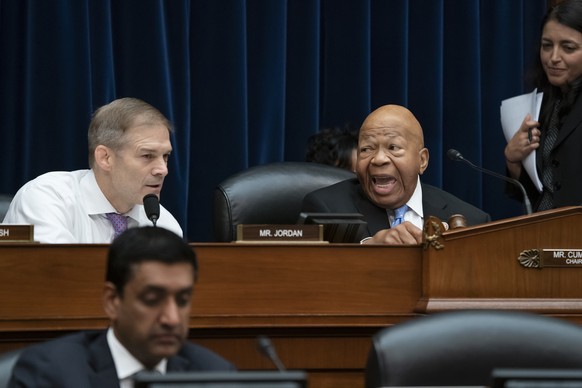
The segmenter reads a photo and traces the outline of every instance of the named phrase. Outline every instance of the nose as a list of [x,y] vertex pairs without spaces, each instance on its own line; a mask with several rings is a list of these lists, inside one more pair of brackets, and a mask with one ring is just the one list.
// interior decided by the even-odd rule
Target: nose
[[560,54],[559,47],[554,47],[554,48],[552,51],[550,58],[551,61],[555,63],[556,62],[560,61]]
[[371,163],[377,165],[382,165],[391,161],[391,160],[387,153],[383,150],[379,149],[373,156],[371,160]]
[[180,309],[176,302],[173,298],[168,298],[168,300],[165,304],[161,313],[160,318],[160,322],[165,325],[170,326],[177,326],[180,322]]
[[168,173],[168,169],[167,162],[163,157],[160,157],[156,162],[153,168],[152,173],[152,175],[165,177]]

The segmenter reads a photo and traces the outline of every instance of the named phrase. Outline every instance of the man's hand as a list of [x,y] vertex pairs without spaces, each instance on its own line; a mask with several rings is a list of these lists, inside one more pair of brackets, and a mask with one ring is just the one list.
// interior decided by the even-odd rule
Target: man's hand
[[392,228],[381,230],[375,234],[372,238],[363,241],[363,244],[376,244],[399,245],[413,245],[422,243],[422,230],[413,225],[411,222],[406,221]]

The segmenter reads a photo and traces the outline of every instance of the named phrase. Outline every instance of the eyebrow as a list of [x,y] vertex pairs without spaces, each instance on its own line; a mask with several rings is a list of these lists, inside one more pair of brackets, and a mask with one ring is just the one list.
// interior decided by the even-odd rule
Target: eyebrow
[[142,290],[140,293],[141,294],[149,292],[166,293],[174,293],[193,292],[193,290],[194,286],[185,287],[174,292],[172,292],[169,289],[162,286],[150,285],[146,285]]
[[[582,43],[578,42],[574,40],[568,39],[563,39],[558,41],[558,43],[562,44],[565,43],[570,43],[578,45],[581,45]],[[544,42],[553,43],[553,40],[549,38],[542,37],[542,41]]]
[[[155,149],[148,146],[149,147],[139,147],[136,149],[140,152],[156,153],[160,153],[159,149]],[[164,154],[168,154],[172,152],[172,148],[171,146],[167,152],[161,152]]]

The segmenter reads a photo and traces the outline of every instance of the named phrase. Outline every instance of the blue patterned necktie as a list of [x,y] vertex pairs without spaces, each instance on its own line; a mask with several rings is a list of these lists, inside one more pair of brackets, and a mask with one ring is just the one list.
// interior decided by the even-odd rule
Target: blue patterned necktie
[[404,216],[407,211],[408,211],[408,207],[406,204],[394,210],[394,218],[391,224],[391,228],[396,226],[400,224],[404,221]]
[[114,238],[118,237],[118,236],[126,230],[128,226],[128,217],[117,213],[107,213],[106,216],[110,221],[111,222],[114,229]]

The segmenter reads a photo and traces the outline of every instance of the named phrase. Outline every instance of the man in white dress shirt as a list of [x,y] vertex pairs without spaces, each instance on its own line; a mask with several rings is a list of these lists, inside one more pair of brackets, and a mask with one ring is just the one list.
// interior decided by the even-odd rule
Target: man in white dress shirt
[[[127,228],[152,225],[143,208],[143,197],[151,192],[159,197],[168,168],[167,164],[172,148],[170,137],[172,126],[165,116],[155,108],[143,101],[133,98],[123,98],[114,101],[96,110],[89,126],[88,135],[90,169],[67,172],[48,172],[26,183],[15,195],[3,222],[7,224],[34,224],[35,241],[46,243],[110,243],[117,234],[107,214],[120,215]],[[157,225],[182,236],[183,232],[177,220],[161,205]]]

